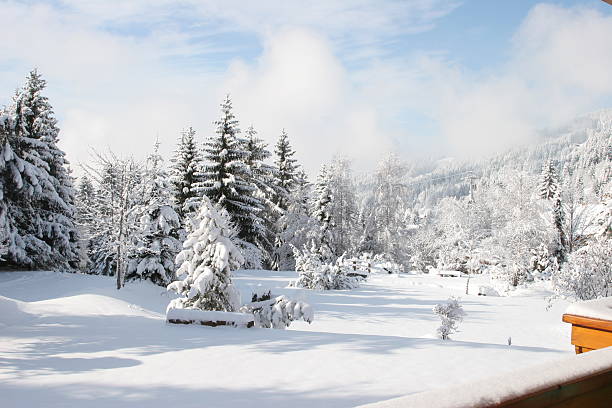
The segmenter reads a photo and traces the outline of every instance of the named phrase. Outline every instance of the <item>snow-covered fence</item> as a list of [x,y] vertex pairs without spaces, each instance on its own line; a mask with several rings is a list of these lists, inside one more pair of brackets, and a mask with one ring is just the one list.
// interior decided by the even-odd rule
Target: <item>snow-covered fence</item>
[[612,393],[612,347],[564,358],[536,366],[524,368],[504,375],[433,390],[361,406],[360,408],[460,408],[466,407],[477,408],[493,408],[564,407],[608,407]]

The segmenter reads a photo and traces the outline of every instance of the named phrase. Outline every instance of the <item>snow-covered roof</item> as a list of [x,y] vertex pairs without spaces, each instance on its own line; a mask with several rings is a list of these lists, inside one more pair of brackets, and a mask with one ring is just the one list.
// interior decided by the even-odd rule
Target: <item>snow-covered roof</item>
[[604,298],[574,303],[568,306],[566,313],[569,314],[585,317],[612,321],[612,297],[608,297]]
[[612,366],[612,346],[604,349],[596,350],[574,356],[568,357],[544,364],[529,367],[503,375],[485,379],[481,381],[462,384],[447,388],[443,388],[362,406],[359,408],[453,408],[488,407],[523,396],[544,391],[561,384],[565,384],[594,374],[603,372]]

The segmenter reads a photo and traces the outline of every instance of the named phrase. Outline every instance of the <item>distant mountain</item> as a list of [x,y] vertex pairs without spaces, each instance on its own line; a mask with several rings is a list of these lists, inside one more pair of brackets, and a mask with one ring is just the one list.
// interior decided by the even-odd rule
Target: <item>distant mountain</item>
[[[584,169],[595,166],[603,160],[612,161],[612,109],[605,109],[576,117],[562,126],[539,131],[539,142],[514,148],[487,159],[472,161],[449,158],[415,164],[411,167],[406,182],[409,197],[413,202],[413,207],[433,207],[441,199],[449,196],[460,197],[468,195],[470,190],[470,183],[475,184],[483,177],[493,177],[502,170],[519,170],[538,175],[543,164],[547,159],[552,159],[560,170],[567,166],[571,169],[576,168]],[[596,177],[610,177],[610,175],[603,174]]]

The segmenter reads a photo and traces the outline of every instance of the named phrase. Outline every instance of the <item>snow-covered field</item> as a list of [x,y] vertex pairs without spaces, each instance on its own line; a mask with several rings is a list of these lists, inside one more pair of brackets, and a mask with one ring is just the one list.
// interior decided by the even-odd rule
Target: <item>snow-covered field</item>
[[[45,272],[0,272],[0,391],[2,407],[149,407],[347,407],[490,376],[574,353],[570,341],[570,327],[560,321],[567,303],[559,301],[546,311],[546,290],[522,289],[508,297],[485,297],[465,294],[466,279],[421,275],[375,275],[359,289],[347,291],[316,292],[286,287],[296,272],[238,271],[234,278],[246,301],[255,287],[272,288],[273,294],[287,294],[310,303],[316,311],[314,323],[296,322],[287,330],[166,325],[164,312],[170,297],[162,288],[146,283],[130,284],[117,292],[113,278]],[[452,295],[460,296],[467,316],[450,342],[433,337],[439,322],[431,307]],[[470,280],[470,292],[475,294],[484,277]]]

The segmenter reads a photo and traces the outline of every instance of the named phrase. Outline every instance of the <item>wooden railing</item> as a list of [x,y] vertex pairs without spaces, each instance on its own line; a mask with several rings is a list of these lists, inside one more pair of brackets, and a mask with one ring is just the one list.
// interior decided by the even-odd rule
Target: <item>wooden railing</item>
[[[612,321],[580,316],[571,314],[564,314],[562,320],[572,324],[571,342],[575,347],[576,354],[612,346]],[[612,406],[612,400],[610,405]]]
[[504,375],[476,382],[420,393],[362,406],[361,408],[525,408],[545,407],[566,408],[612,408],[612,346],[604,349],[565,358],[538,366],[531,367]]

